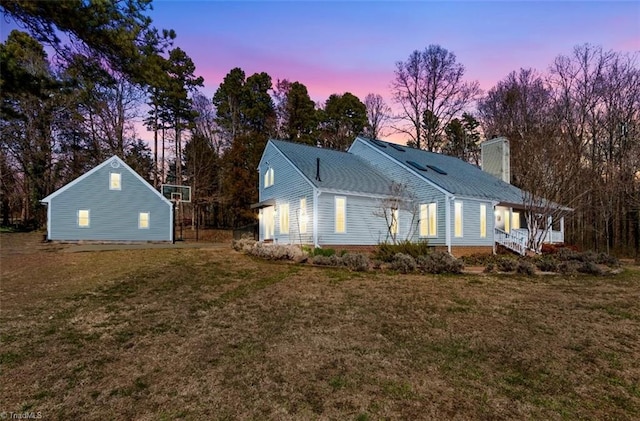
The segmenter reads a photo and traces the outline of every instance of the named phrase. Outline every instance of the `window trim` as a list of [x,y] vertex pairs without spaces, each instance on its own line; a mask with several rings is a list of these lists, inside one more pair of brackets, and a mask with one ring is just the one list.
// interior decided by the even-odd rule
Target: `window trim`
[[[77,212],[77,226],[80,228],[90,228],[91,224],[90,223],[90,209],[78,209]],[[81,222],[81,212],[86,212],[86,225],[82,225]]]
[[480,204],[479,210],[480,216],[480,238],[486,238],[487,236],[487,205],[485,204]]
[[426,203],[420,204],[420,219],[419,236],[423,238],[436,238],[438,235],[437,202]]
[[[347,200],[346,196],[334,196],[334,234],[345,234],[347,231]],[[339,212],[342,212],[342,226],[340,231],[339,227],[339,221],[338,216]],[[337,207],[339,202],[342,202],[341,208]]]
[[266,188],[270,187],[274,185],[274,171],[273,167],[268,167],[264,175],[264,187]]
[[[150,229],[150,212],[148,211],[144,212],[139,212],[138,221],[138,229]],[[146,226],[142,226],[142,220],[143,222],[142,215],[145,214],[146,214]]]
[[464,220],[463,215],[464,214],[463,209],[463,201],[454,201],[454,238],[463,238],[464,234],[463,223]]
[[[283,203],[278,205],[279,229],[279,234],[290,234],[290,208],[289,203]],[[286,221],[286,230],[282,228],[285,224]],[[285,213],[287,218],[285,220]],[[286,212],[285,211],[286,208]]]
[[308,218],[307,214],[306,197],[304,197],[300,199],[299,210],[299,233],[302,234],[306,234],[307,232]]
[[[109,179],[109,189],[112,190],[118,191],[122,190],[122,173],[118,172],[110,172]],[[117,180],[117,186],[114,187],[114,176],[118,175]]]

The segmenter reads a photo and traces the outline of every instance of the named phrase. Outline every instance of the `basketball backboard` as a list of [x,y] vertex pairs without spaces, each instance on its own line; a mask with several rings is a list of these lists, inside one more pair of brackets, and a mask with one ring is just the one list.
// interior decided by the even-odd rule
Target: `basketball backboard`
[[164,197],[173,202],[191,202],[191,186],[180,185],[162,184],[161,187],[161,192]]

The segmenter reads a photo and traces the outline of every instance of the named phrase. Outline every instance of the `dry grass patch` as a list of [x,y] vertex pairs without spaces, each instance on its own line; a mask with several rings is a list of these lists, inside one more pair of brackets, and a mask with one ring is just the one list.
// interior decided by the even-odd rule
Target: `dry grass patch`
[[433,276],[351,272],[341,269],[266,262],[227,249],[169,249],[70,254],[25,247],[22,253],[3,253],[0,362],[4,380],[0,386],[0,411],[41,411],[49,419],[306,419],[577,419],[636,419],[640,414],[640,308],[640,271],[635,267],[616,277],[531,278],[501,275]]

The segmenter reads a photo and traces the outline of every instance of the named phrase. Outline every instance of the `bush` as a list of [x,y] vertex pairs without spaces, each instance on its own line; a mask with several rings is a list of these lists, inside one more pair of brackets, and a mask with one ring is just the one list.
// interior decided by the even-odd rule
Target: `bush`
[[536,275],[535,274],[535,265],[532,263],[526,260],[519,260],[517,264],[516,271],[519,274],[530,276]]
[[257,242],[254,240],[252,235],[244,234],[241,238],[237,240],[235,238],[232,242],[232,246],[235,251],[248,252]]
[[317,255],[312,258],[312,260],[313,264],[325,266],[340,266],[342,263],[342,259],[334,254],[334,255],[329,256],[321,255]]
[[463,261],[452,256],[448,253],[444,252],[436,251],[426,256],[419,256],[416,260],[417,266],[423,271],[427,273],[439,274],[442,273],[461,273],[464,266]]
[[331,248],[322,248],[316,247],[309,253],[311,257],[316,256],[323,256],[328,257],[332,256],[336,254],[335,250]]
[[494,273],[496,270],[494,263],[491,262],[487,264],[484,270],[484,273]]
[[413,257],[414,259],[420,256],[425,256],[429,254],[428,242],[426,241],[413,242],[409,241],[401,241],[396,244],[384,243],[379,243],[374,252],[375,258],[386,262],[392,262],[394,259],[396,254],[400,253]]
[[366,255],[359,253],[346,253],[342,258],[342,264],[351,270],[363,272],[361,271],[368,271],[370,263],[369,259]]
[[603,252],[602,252],[600,253],[599,253],[596,259],[596,263],[600,264],[604,264],[610,267],[617,267],[621,266],[619,260],[615,257]]
[[558,264],[558,272],[566,275],[575,274],[578,272],[578,268],[582,265],[580,263],[574,260],[570,260],[568,261],[564,261]]
[[552,258],[548,257],[544,257],[536,261],[536,265],[540,271],[547,272],[554,272],[558,271],[558,264],[556,260]]
[[497,265],[497,269],[501,272],[514,272],[516,269],[518,264],[517,260],[511,258],[503,257],[498,260]]
[[404,274],[409,273],[415,271],[417,267],[415,259],[411,256],[403,253],[396,253],[391,261],[390,268]]
[[294,245],[266,244],[261,242],[257,242],[246,252],[252,255],[267,260],[290,260],[300,262],[304,260],[306,256],[298,246]]
[[558,260],[562,261],[581,260],[582,258],[580,254],[580,253],[575,250],[568,248],[559,248],[556,253]]
[[595,263],[591,261],[588,261],[584,262],[577,268],[578,272],[588,274],[594,275],[598,275],[598,276],[603,274],[603,270]]

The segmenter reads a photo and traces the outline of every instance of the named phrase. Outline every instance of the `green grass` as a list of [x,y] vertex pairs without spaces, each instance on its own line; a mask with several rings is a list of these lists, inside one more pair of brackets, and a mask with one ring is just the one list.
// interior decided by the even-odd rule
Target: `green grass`
[[17,236],[5,243],[18,245],[20,252],[3,254],[0,323],[0,400],[3,411],[42,411],[44,418],[125,419],[339,419],[362,420],[393,419],[637,419],[640,415],[640,307],[640,269],[628,266],[619,276],[547,276],[531,278],[502,275],[431,276],[385,272],[357,273],[339,269],[259,261],[226,248],[139,250],[73,254],[19,243]]

